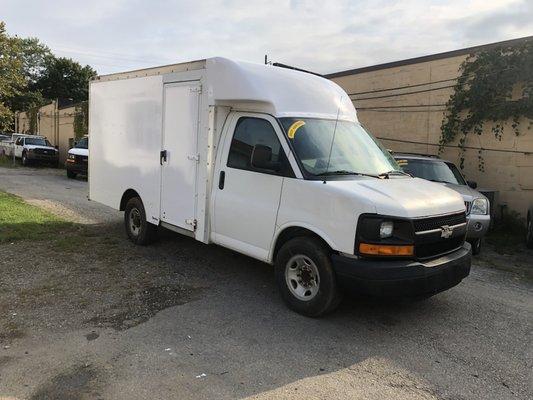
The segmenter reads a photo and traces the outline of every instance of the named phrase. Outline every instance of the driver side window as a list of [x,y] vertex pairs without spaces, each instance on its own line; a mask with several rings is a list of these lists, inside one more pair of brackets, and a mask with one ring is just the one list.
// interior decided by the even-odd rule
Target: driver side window
[[[233,168],[280,175],[293,176],[293,174],[276,133],[270,122],[264,119],[252,117],[241,117],[237,122],[232,140],[227,162],[227,166]],[[259,168],[252,163],[252,159],[254,152],[265,152],[265,150],[270,163],[274,166],[279,164],[279,170],[271,170],[264,168]],[[271,155],[269,154],[271,149]]]

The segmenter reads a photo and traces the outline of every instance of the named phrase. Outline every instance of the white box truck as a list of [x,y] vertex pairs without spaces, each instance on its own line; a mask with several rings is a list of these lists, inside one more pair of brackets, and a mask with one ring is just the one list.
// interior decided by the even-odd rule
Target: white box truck
[[426,297],[454,286],[470,273],[471,248],[465,241],[466,226],[465,205],[459,194],[438,184],[412,177],[402,172],[392,157],[358,121],[356,112],[348,95],[336,83],[312,74],[274,66],[231,61],[221,57],[99,77],[90,83],[90,144],[89,177],[90,199],[124,211],[125,231],[135,244],[148,244],[160,226],[194,238],[200,242],[220,245],[273,265],[282,297],[290,308],[305,315],[318,316],[333,310],[338,304],[343,291],[352,290],[369,295]]

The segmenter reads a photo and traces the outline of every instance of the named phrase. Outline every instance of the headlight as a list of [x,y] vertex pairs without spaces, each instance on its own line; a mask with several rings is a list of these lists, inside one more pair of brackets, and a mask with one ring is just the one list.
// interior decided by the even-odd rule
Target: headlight
[[29,154],[30,153],[33,153],[34,151],[34,149],[28,149]]
[[380,238],[388,238],[392,236],[393,230],[394,225],[392,221],[385,221],[380,223]]
[[471,214],[480,215],[484,215],[488,214],[488,208],[489,210],[488,204],[488,200],[484,198],[478,198],[473,201],[472,205]]
[[73,160],[75,160],[75,155],[71,154],[68,154],[68,159]]
[[355,253],[363,256],[396,257],[409,257],[414,255],[414,232],[412,224],[409,220],[393,218],[374,214],[362,214],[359,219],[357,227],[355,249]]

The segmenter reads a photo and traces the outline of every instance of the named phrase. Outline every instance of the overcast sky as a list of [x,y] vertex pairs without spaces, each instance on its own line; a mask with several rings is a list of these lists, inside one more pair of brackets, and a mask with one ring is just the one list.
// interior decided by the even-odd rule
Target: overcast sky
[[468,1],[446,0],[425,1],[419,0],[378,0],[372,1],[338,0],[271,0],[267,1],[225,0],[190,1],[172,0],[56,0],[52,1],[0,0],[0,18],[6,22],[8,32],[22,36],[36,36],[58,55],[67,56],[94,67],[100,74],[215,56],[220,56],[263,63],[265,53],[273,60],[324,73],[359,67],[525,36],[533,35],[533,0],[482,0]]

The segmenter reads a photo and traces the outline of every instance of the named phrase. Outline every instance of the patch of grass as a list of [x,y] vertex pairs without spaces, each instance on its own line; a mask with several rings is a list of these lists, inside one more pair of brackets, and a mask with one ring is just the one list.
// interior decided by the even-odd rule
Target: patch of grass
[[13,160],[12,157],[8,157],[4,155],[0,155],[0,167],[11,168],[16,168],[18,167],[18,163],[13,164]]
[[35,206],[30,205],[24,202],[20,197],[0,191],[0,243],[18,240],[38,240],[46,238],[50,235],[72,230],[75,225]]

